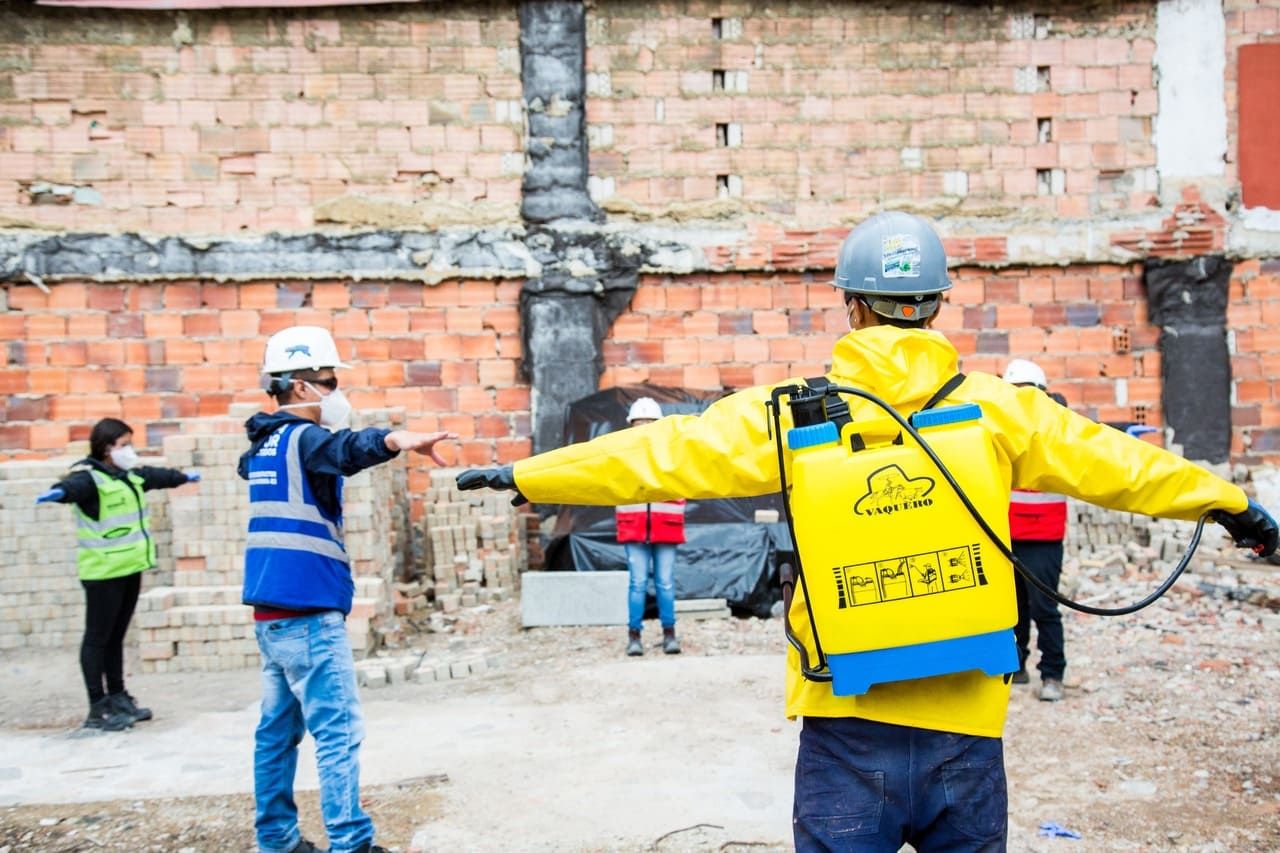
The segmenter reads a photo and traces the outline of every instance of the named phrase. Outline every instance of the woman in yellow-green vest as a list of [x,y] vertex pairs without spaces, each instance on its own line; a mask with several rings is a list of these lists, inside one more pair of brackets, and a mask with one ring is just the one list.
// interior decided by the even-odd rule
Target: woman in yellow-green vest
[[198,474],[141,465],[132,444],[133,432],[125,422],[107,417],[93,427],[90,437],[90,455],[73,466],[67,477],[37,498],[37,503],[56,502],[75,504],[78,544],[77,559],[78,573],[86,595],[85,631],[79,657],[91,708],[83,726],[116,732],[129,727],[135,722],[152,718],[150,709],[139,707],[124,687],[123,643],[140,591],[141,573],[156,565],[156,548],[149,527],[145,490],[171,488],[199,480]]

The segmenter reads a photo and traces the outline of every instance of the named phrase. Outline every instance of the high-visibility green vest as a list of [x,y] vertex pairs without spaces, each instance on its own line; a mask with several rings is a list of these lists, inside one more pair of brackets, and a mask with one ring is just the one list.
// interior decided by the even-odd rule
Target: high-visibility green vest
[[155,544],[148,531],[149,514],[143,491],[143,478],[129,472],[124,479],[118,479],[91,468],[90,473],[98,490],[99,504],[99,518],[95,521],[76,506],[78,547],[77,562],[79,577],[83,580],[104,580],[142,572],[154,566],[156,562]]

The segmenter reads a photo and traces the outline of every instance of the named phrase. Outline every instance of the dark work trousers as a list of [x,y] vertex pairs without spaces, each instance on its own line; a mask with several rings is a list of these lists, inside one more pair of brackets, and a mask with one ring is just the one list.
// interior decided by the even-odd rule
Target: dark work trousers
[[804,717],[795,772],[793,830],[796,853],[847,851],[862,853],[896,853],[906,842],[922,853],[948,852],[993,853],[1006,850],[1008,804],[1002,740],[901,726],[855,718]]
[[[1023,669],[1029,655],[1030,625],[1035,622],[1037,633],[1037,646],[1041,655],[1038,667],[1042,679],[1062,680],[1066,664],[1064,652],[1064,632],[1058,603],[1031,586],[1019,573],[1015,572],[1018,619],[1015,631],[1019,653],[1020,665]],[[1057,591],[1062,567],[1063,555],[1063,542],[1023,541],[1012,542],[1012,551],[1039,581]]]
[[124,666],[123,642],[139,596],[142,573],[135,573],[127,576],[105,580],[81,581],[86,593],[85,631],[80,652],[81,667],[90,703],[100,700],[108,693],[119,693],[125,690],[123,674]]

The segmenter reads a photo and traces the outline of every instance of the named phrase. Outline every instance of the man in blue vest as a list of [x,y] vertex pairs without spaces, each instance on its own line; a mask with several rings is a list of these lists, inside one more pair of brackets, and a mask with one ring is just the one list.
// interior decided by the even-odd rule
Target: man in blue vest
[[276,413],[259,412],[245,423],[251,447],[240,459],[239,475],[250,483],[250,518],[246,549],[243,601],[254,607],[257,639],[262,657],[263,700],[255,740],[255,823],[258,849],[264,853],[311,853],[319,849],[300,835],[293,789],[298,743],[309,730],[316,744],[321,810],[332,853],[375,853],[373,820],[360,808],[358,751],[364,732],[351,649],[344,624],[355,590],[342,534],[342,482],[345,477],[394,458],[401,450],[428,454],[438,464],[445,464],[433,446],[456,435],[370,428],[357,431],[344,428],[352,408],[339,389],[335,369],[345,367],[328,330],[298,325],[275,333],[267,343],[263,372],[269,376],[267,391],[277,401]]

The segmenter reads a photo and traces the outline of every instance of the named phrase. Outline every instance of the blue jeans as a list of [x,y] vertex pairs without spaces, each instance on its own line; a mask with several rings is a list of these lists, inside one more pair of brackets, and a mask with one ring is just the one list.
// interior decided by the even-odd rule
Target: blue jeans
[[358,750],[364,736],[364,723],[359,701],[352,653],[341,612],[330,611],[307,616],[256,623],[256,635],[263,661],[261,718],[256,731],[254,763],[257,844],[263,853],[287,853],[301,838],[293,792],[298,745],[308,730],[316,743],[321,811],[333,853],[345,853],[374,840],[373,820],[360,808]]
[[664,628],[675,627],[675,602],[674,565],[677,546],[673,544],[625,543],[624,547],[630,574],[629,597],[629,620],[628,625],[631,630],[641,630],[646,600],[648,578],[652,562],[660,622]]
[[1007,793],[1001,740],[900,726],[860,719],[804,717],[797,758],[793,812],[793,828],[796,853],[820,851],[859,851],[895,853],[908,841],[920,853],[935,851],[1005,851],[1007,832]]

